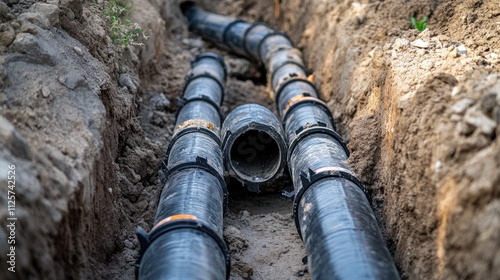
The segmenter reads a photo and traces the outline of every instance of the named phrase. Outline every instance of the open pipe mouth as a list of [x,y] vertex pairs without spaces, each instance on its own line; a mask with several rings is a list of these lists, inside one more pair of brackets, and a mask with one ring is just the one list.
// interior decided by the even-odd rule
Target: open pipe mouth
[[282,174],[285,165],[287,149],[281,124],[275,115],[268,109],[260,105],[254,104],[245,104],[234,109],[226,118],[222,127],[223,151],[225,166],[231,176],[233,176],[246,185],[247,189],[253,192],[259,192],[259,185],[270,182]]
[[246,181],[256,183],[263,183],[273,178],[279,170],[281,164],[280,160],[282,156],[282,152],[278,145],[276,140],[270,135],[263,131],[252,129],[254,130],[249,130],[236,137],[230,149],[230,159],[231,167],[238,177]]
[[180,8],[184,16],[185,14],[186,16],[187,11],[191,8],[195,6],[195,3],[192,1],[182,1],[184,2],[180,3]]

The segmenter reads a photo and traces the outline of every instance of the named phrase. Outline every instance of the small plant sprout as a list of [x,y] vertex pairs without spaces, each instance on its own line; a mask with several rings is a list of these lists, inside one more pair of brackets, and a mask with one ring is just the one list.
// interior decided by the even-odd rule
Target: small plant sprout
[[140,36],[147,39],[143,29],[137,23],[131,22],[128,18],[132,9],[132,4],[123,4],[116,0],[111,0],[108,4],[106,9],[104,15],[109,26],[110,36],[112,40],[113,44],[124,48],[129,45],[143,45],[143,44],[135,40]]
[[410,19],[413,26],[418,30],[422,32],[423,31],[426,29],[427,25],[428,18],[425,16],[421,18],[421,19],[417,21],[415,17],[411,16]]

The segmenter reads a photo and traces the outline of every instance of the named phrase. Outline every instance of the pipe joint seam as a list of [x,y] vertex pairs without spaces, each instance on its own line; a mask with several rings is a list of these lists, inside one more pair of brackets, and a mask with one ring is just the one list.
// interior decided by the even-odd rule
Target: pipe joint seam
[[217,112],[219,116],[221,123],[223,122],[223,115],[218,104],[217,104],[207,96],[203,95],[200,96],[187,99],[183,98],[180,99],[178,105],[178,109],[176,113],[176,119],[177,119],[181,111],[188,103],[196,101],[203,101],[207,103],[213,107]]
[[187,134],[197,132],[205,134],[211,138],[216,142],[219,147],[221,147],[221,142],[219,137],[214,130],[214,129],[215,128],[211,129],[209,127],[196,125],[198,126],[190,126],[178,131],[171,139],[167,148],[166,157],[163,164],[166,167],[170,153],[171,150],[176,141],[181,137]]
[[290,64],[295,65],[303,69],[304,69],[304,73],[305,71],[305,66],[299,62],[291,60],[287,60],[277,65],[271,73],[270,81],[273,81],[275,77],[275,74],[278,73],[278,69],[279,70],[285,66],[290,65]]
[[300,238],[303,239],[300,228],[298,213],[298,208],[302,197],[307,190],[315,183],[325,178],[334,177],[342,178],[350,181],[357,185],[365,195],[369,203],[371,200],[364,186],[355,176],[351,171],[340,167],[326,167],[315,171],[311,169],[308,170],[308,173],[301,171],[300,177],[302,186],[298,192],[294,195],[293,204],[293,215],[296,227],[298,231]]
[[[251,32],[255,29],[261,27],[266,30],[264,30],[264,32],[273,33],[277,31],[270,27],[266,24],[261,22],[257,22],[250,25],[250,27],[246,30],[245,31],[243,35],[243,46],[246,52],[250,54],[258,63],[262,63],[262,61],[260,61],[259,50],[257,49],[256,48],[256,52],[252,52],[251,47],[248,45],[251,40],[247,40]],[[258,45],[260,45],[261,41],[260,42],[259,40]]]
[[[315,85],[304,76],[291,73],[290,72],[290,77],[286,79],[281,83],[278,86],[275,96],[275,100],[278,112],[282,112],[283,108],[279,108],[279,102],[281,94],[284,88],[289,85],[296,82],[303,82],[308,84],[317,91],[314,94],[318,95],[317,89],[316,89]],[[312,94],[314,93],[309,93]]]
[[[230,46],[233,44],[230,44],[231,41],[228,35],[229,35],[229,31],[238,24],[246,24],[250,25],[245,21],[237,19],[227,25],[223,32],[223,42],[226,46]],[[244,38],[243,38],[242,42],[240,41],[242,45],[243,46],[240,46],[244,52],[245,55],[249,57],[251,57],[251,55],[247,50],[245,47]],[[236,50],[233,51],[241,52],[241,48],[240,51]],[[242,39],[240,37],[238,41]]]
[[327,127],[325,123],[318,122],[307,127],[303,126],[297,129],[295,137],[290,141],[288,138],[289,144],[287,162],[290,162],[292,154],[298,142],[305,137],[312,134],[318,133],[327,134],[331,136],[338,142],[339,142],[348,158],[350,154],[346,144],[342,137],[335,131]]
[[217,243],[221,250],[224,256],[226,265],[226,279],[229,279],[230,273],[230,254],[228,249],[223,239],[219,237],[215,231],[209,227],[205,225],[199,221],[195,219],[182,219],[174,220],[163,223],[156,226],[147,234],[140,226],[136,230],[136,234],[140,242],[140,251],[139,256],[136,263],[136,276],[139,270],[142,257],[146,251],[149,246],[160,236],[169,232],[180,229],[193,229],[201,232],[207,235],[211,238]]
[[[262,51],[262,47],[266,40],[273,37],[282,37],[286,39],[290,44],[291,48],[292,46],[293,48],[294,44],[290,37],[286,34],[276,30],[274,30],[274,32],[267,34],[261,39],[257,47],[258,53],[258,57],[262,59],[263,58]],[[266,60],[262,60],[263,62]]]
[[196,56],[195,59],[191,62],[191,66],[192,68],[196,67],[198,63],[200,63],[203,59],[210,58],[214,60],[221,65],[224,71],[224,80],[226,80],[227,74],[227,66],[226,66],[224,61],[223,56],[217,53],[211,52],[205,52]]
[[[200,74],[191,76],[191,74],[186,75],[185,78],[185,83],[182,91],[182,95],[184,95],[187,88],[190,83],[195,80],[199,78],[209,78],[213,80],[217,83],[220,88],[221,96],[221,100],[224,100],[224,96],[225,94],[224,90],[224,86],[219,79],[218,79],[209,73],[207,72]],[[219,103],[218,107],[220,105]]]
[[282,113],[282,122],[284,126],[291,113],[295,110],[303,106],[311,105],[316,106],[322,109],[328,116],[329,120],[333,128],[336,132],[336,128],[332,113],[326,104],[322,100],[312,97],[311,97],[309,93],[303,93],[302,96],[298,96],[297,98],[291,99]]
[[295,47],[283,46],[277,46],[270,51],[268,55],[270,57],[266,61],[266,69],[271,73],[275,72],[278,68],[282,66],[282,64],[291,63],[295,63],[300,66],[304,68],[305,66],[301,54],[300,50],[296,49]]
[[227,210],[228,200],[228,191],[222,174],[221,174],[213,167],[208,163],[207,159],[198,156],[195,161],[190,162],[186,162],[176,165],[168,170],[167,166],[167,162],[165,160],[162,164],[162,168],[163,176],[161,177],[167,178],[174,173],[185,169],[194,168],[201,169],[206,171],[215,177],[219,181],[223,191],[224,195],[223,207],[225,212]]

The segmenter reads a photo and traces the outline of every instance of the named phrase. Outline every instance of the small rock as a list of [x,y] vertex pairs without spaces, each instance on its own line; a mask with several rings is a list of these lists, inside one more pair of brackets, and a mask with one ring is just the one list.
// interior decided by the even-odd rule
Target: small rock
[[499,57],[499,55],[494,52],[493,52],[489,54],[488,53],[487,58],[494,59],[498,59]]
[[21,27],[21,23],[23,23],[19,20],[17,19],[13,21],[9,24],[16,30],[19,29]]
[[459,56],[458,51],[455,47],[452,47],[447,50],[449,51],[448,56],[450,58],[455,58]]
[[410,44],[409,40],[402,38],[397,38],[392,46],[394,50],[403,50],[407,48]]
[[73,90],[81,86],[85,87],[85,86],[89,87],[87,82],[81,73],[77,72],[70,72],[63,75],[59,76],[58,80],[61,84],[70,89]]
[[456,86],[454,87],[453,88],[451,94],[452,97],[455,96],[461,92],[460,88]]
[[151,98],[151,101],[154,105],[156,109],[157,110],[166,110],[169,108],[170,104],[170,100],[166,97],[164,93],[159,93],[161,94],[157,94]]
[[75,148],[66,146],[62,149],[62,152],[63,154],[68,156],[72,159],[76,159],[77,157],[77,150],[76,152]]
[[134,82],[132,78],[129,74],[124,73],[119,76],[119,80],[118,83],[120,87],[127,87],[130,93],[134,94],[136,93],[138,89],[138,85]]
[[202,48],[204,45],[205,44],[203,40],[199,39],[188,39],[186,38],[182,40],[183,44],[184,44],[193,48]]
[[36,2],[31,6],[29,10],[32,12],[36,13],[41,14],[49,20],[51,26],[53,26],[57,27],[60,25],[59,14],[59,10],[58,6],[50,4],[38,2]]
[[482,97],[481,101],[480,106],[481,111],[486,114],[490,114],[495,107],[497,102],[497,100],[496,102],[497,97],[495,93],[489,93]]
[[132,242],[127,239],[124,241],[124,245],[126,248],[133,249],[133,245]]
[[11,19],[10,11],[8,6],[7,5],[7,4],[2,1],[0,1],[0,22],[6,22]]
[[437,171],[441,169],[443,165],[443,163],[441,161],[437,160],[434,165],[434,169]]
[[451,110],[453,113],[462,114],[470,107],[475,104],[475,101],[471,99],[467,98],[463,98],[455,103],[451,108]]
[[434,63],[433,62],[429,60],[426,60],[422,62],[419,66],[419,68],[426,70],[430,70],[434,67]]
[[112,188],[108,188],[108,192],[111,193],[112,193]]
[[472,133],[475,129],[475,127],[462,121],[457,124],[457,128],[458,132],[462,135],[468,135],[472,134]]
[[432,41],[436,43],[436,47],[439,48],[443,48],[443,44],[442,43],[439,39],[439,37],[435,36],[436,37],[432,37],[431,40]]
[[414,91],[412,91],[400,97],[398,104],[398,109],[404,109],[408,106],[415,95],[417,93]]
[[379,48],[377,47],[374,48],[368,53],[369,57],[373,58],[377,49]]
[[465,45],[461,44],[457,49],[459,55],[467,55],[467,47],[466,49]]
[[461,115],[453,114],[452,114],[450,118],[452,121],[457,122],[462,120],[462,116]]
[[84,55],[83,54],[83,53],[82,49],[76,46],[72,48],[74,49],[72,50],[76,51],[74,52],[80,56]]
[[164,127],[167,121],[167,116],[164,112],[158,111],[154,111],[153,115],[150,121],[153,124],[160,127]]
[[428,53],[427,52],[425,49],[418,49],[416,50],[417,54],[421,55],[419,56],[423,56]]
[[480,129],[482,133],[487,135],[491,135],[491,134],[495,128],[496,124],[496,122],[489,118],[481,112],[474,109],[468,109],[464,117],[464,120],[466,123],[476,127]]
[[135,261],[135,259],[133,255],[128,255],[125,257],[125,261],[128,263],[134,263]]
[[47,86],[43,85],[40,90],[42,95],[44,98],[48,98],[50,95],[50,91]]
[[50,26],[50,22],[43,14],[31,12],[25,12],[20,15],[19,18],[40,27],[44,29],[48,29]]
[[15,33],[14,29],[11,25],[7,23],[2,23],[4,24],[0,24],[0,47],[2,46],[6,47],[8,46],[14,41],[15,37]]
[[416,47],[420,48],[424,48],[425,49],[429,47],[429,43],[425,41],[422,40],[422,39],[419,39],[415,40],[412,44]]

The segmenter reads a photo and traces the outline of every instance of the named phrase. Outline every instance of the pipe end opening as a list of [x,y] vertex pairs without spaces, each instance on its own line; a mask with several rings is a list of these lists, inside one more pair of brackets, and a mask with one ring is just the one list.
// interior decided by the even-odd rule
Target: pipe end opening
[[252,129],[243,133],[236,137],[230,149],[229,159],[232,169],[237,177],[248,183],[257,184],[264,183],[274,178],[282,167],[282,160],[283,152],[275,139],[269,134],[263,131]]
[[195,2],[193,1],[184,1],[180,3],[180,8],[183,15],[184,15],[185,17],[189,10],[195,6]]

